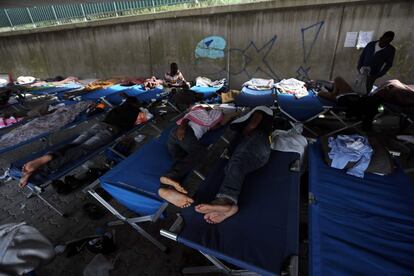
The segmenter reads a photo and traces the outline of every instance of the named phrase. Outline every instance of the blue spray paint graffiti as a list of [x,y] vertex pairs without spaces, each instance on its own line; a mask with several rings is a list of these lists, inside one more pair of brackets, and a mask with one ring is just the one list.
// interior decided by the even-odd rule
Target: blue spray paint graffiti
[[[196,66],[202,70],[202,64],[208,64],[208,59],[218,59],[222,58],[227,54],[232,62],[230,70],[229,70],[225,67],[215,74],[225,73],[229,73],[232,75],[236,75],[244,73],[249,78],[251,78],[259,72],[270,78],[279,79],[277,75],[268,61],[268,56],[276,43],[277,36],[275,35],[261,47],[258,47],[254,41],[250,41],[244,49],[235,48],[225,49],[225,41],[223,37],[211,36],[205,38],[197,44],[195,52],[196,62]],[[202,58],[208,58],[206,60]]]
[[303,58],[304,65],[299,66],[296,72],[297,74],[296,78],[300,80],[305,81],[310,80],[309,73],[311,66],[305,67],[308,62],[313,48],[316,42],[320,32],[324,24],[324,21],[321,21],[307,27],[301,29],[302,40]]
[[198,58],[204,58],[217,59],[224,58],[225,54],[224,49],[225,51],[226,45],[226,41],[223,37],[217,36],[209,36],[200,41],[197,45],[195,51],[195,57]]

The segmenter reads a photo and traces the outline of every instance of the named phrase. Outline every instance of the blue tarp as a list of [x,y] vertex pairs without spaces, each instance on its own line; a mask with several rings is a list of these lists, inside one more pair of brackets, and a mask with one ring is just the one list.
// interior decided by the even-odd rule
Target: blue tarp
[[[284,262],[290,255],[298,255],[299,201],[299,173],[289,171],[289,165],[298,158],[298,154],[273,151],[267,165],[247,177],[239,201],[239,213],[220,224],[212,225],[204,221],[203,215],[196,212],[193,207],[184,209],[182,213],[185,222],[185,226],[178,237],[178,241],[190,247],[212,255],[231,263],[237,266],[262,275],[279,275]],[[223,160],[213,168],[198,192],[196,196],[196,203],[210,202],[215,196],[224,176],[223,168],[227,162]]]
[[247,87],[243,87],[240,94],[236,96],[235,100],[235,104],[238,106],[254,107],[262,105],[267,106],[273,106],[275,99],[275,89],[263,90],[257,90],[251,89]]
[[310,192],[314,195],[316,202],[310,205],[309,212],[310,226],[309,275],[414,275],[414,185],[403,172],[400,168],[391,175],[383,176],[366,173],[363,179],[346,174],[345,170],[333,169],[324,163],[321,145],[318,143],[310,146],[309,152]]

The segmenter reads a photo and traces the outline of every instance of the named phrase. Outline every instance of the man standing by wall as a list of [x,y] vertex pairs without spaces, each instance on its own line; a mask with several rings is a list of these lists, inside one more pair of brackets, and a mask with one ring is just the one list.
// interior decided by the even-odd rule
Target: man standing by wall
[[369,72],[367,78],[366,84],[367,94],[371,91],[374,84],[375,80],[385,75],[388,70],[392,67],[393,61],[395,54],[396,49],[390,44],[395,36],[394,32],[390,31],[386,31],[379,40],[368,43],[361,54],[359,59],[358,66],[358,71],[361,72],[365,71],[365,67],[369,68]]

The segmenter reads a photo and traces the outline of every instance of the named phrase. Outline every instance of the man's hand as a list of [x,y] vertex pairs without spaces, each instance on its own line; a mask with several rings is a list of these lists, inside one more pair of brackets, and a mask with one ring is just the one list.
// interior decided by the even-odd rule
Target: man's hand
[[181,125],[177,128],[176,135],[177,137],[180,141],[184,139],[186,128],[185,126]]

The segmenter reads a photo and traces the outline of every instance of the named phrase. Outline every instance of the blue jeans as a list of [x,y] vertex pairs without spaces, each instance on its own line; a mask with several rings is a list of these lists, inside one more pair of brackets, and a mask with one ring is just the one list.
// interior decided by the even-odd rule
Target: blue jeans
[[168,139],[167,144],[169,152],[173,158],[173,164],[170,169],[165,175],[165,176],[175,180],[180,181],[191,172],[191,171],[199,162],[203,160],[207,152],[206,148],[204,147],[196,137],[191,127],[187,126],[184,137],[181,141],[177,138],[176,134],[178,126],[175,126],[171,131]]
[[245,177],[250,173],[264,166],[268,162],[271,150],[268,136],[264,133],[260,131],[254,131],[250,136],[244,137],[237,146],[228,163],[225,168],[225,176],[218,193],[216,197],[225,197],[237,204],[239,195],[240,194]]

